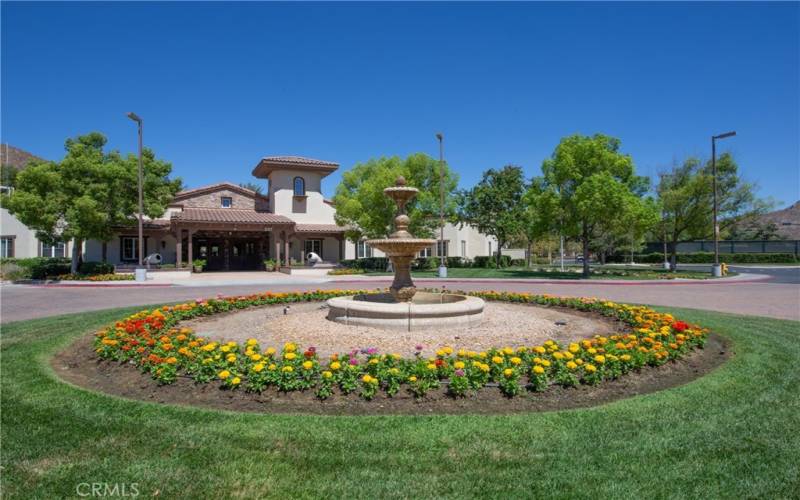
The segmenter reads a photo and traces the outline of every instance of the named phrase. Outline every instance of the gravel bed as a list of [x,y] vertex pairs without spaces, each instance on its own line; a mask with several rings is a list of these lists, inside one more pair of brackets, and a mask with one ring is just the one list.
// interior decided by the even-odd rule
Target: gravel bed
[[607,335],[621,330],[619,325],[607,319],[579,313],[528,305],[487,302],[482,323],[473,327],[426,329],[408,332],[361,326],[348,326],[326,320],[327,309],[324,303],[306,303],[292,304],[284,315],[284,306],[273,306],[256,308],[187,321],[180,325],[194,329],[197,335],[215,340],[243,342],[250,338],[256,338],[263,349],[269,346],[278,348],[288,341],[295,342],[302,348],[314,345],[321,356],[375,347],[382,353],[395,353],[408,356],[414,353],[417,345],[423,346],[422,355],[431,356],[439,347],[446,346],[480,351],[493,347],[513,347],[539,345],[549,339],[564,343],[597,335]]

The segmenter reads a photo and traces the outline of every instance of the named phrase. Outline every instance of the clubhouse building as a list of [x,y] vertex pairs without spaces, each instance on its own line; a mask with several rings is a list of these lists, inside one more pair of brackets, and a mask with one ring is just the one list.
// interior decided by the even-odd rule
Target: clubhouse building
[[[356,244],[345,239],[345,229],[334,222],[335,206],[321,194],[321,180],[338,169],[339,165],[333,162],[295,156],[269,156],[261,159],[252,171],[253,176],[266,182],[265,195],[227,182],[186,190],[178,193],[161,218],[144,220],[144,256],[159,253],[163,263],[190,268],[194,259],[205,259],[207,271],[259,270],[266,259],[274,259],[283,270],[305,266],[308,254],[312,252],[320,256],[324,262],[334,264],[344,259],[352,259],[383,255],[362,242]],[[497,250],[495,238],[484,236],[472,227],[445,226],[445,237],[432,247],[422,251],[419,256],[456,256],[470,259],[482,255],[491,255]],[[138,227],[132,226],[121,230],[112,240],[105,242],[90,240],[85,243],[83,259],[87,261],[105,261],[122,267],[135,266],[138,261]],[[3,237],[22,241],[31,239],[31,234],[5,235],[5,228],[12,228],[18,233],[31,232],[3,209]],[[9,257],[31,257],[49,252],[47,256],[52,256],[53,249],[40,245],[26,245],[24,255],[11,249]],[[67,246],[59,250],[59,256],[69,256]]]

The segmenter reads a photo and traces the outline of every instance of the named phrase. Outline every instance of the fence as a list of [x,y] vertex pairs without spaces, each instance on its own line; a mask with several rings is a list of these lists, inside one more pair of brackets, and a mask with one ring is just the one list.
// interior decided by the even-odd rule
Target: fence
[[[720,253],[792,253],[796,255],[800,255],[800,240],[721,240],[719,243],[719,249]],[[677,244],[677,253],[714,252],[714,244],[713,240],[703,240],[699,241],[681,242]],[[663,242],[650,242],[646,244],[646,253],[663,251]]]

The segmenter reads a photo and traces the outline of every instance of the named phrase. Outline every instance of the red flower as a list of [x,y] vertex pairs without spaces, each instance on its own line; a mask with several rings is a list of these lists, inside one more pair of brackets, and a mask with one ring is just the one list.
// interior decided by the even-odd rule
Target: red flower
[[445,364],[443,360],[438,358],[435,361],[435,365],[438,367],[440,367],[444,365]]
[[688,324],[682,321],[677,321],[672,324],[672,328],[678,332],[682,332],[689,328]]

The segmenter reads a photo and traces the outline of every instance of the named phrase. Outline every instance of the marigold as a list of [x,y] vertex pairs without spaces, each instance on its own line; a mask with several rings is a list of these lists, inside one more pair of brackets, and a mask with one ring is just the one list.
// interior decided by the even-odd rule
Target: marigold
[[413,383],[417,381],[417,377],[412,375],[408,378],[409,382]]
[[295,359],[297,356],[295,353],[290,351],[291,352],[287,352],[284,356],[285,359],[290,361]]
[[597,368],[592,364],[586,364],[585,367],[584,367],[587,372],[592,373],[596,372]]
[[241,380],[239,377],[235,377],[231,380],[231,384],[233,385],[237,385],[240,384]]
[[601,364],[605,363],[606,359],[605,356],[601,355],[598,355],[593,358],[596,363]]
[[492,362],[496,364],[500,364],[503,363],[503,358],[499,356],[493,356],[492,358]]
[[518,365],[522,363],[522,362],[521,358],[517,357],[512,357],[510,360],[510,362],[514,365]]
[[503,375],[507,378],[511,378],[514,374],[514,370],[510,368],[506,368],[503,372]]
[[569,361],[566,363],[566,367],[570,370],[574,370],[576,369],[578,365],[574,362],[573,361]]
[[261,372],[264,368],[264,364],[262,363],[258,363],[254,365],[252,369],[257,373]]
[[169,357],[165,360],[167,364],[176,364],[177,362],[177,358],[173,356],[171,357]]
[[283,372],[289,373],[293,372],[293,368],[294,367],[286,365],[288,366],[284,366],[282,369]]
[[327,370],[322,372],[322,377],[326,379],[328,379],[332,378],[333,375],[331,371],[327,371]]
[[536,374],[543,374],[545,371],[543,367],[539,365],[535,365],[533,368],[533,372]]
[[305,370],[309,370],[313,368],[313,362],[309,361],[305,361],[302,365]]
[[228,370],[224,370],[220,372],[219,373],[218,375],[220,379],[227,379],[231,375],[229,371]]
[[335,361],[330,364],[330,369],[335,371],[340,369],[341,365],[338,361]]
[[456,361],[453,365],[454,369],[462,369],[465,367],[465,363],[464,363],[460,361]]

